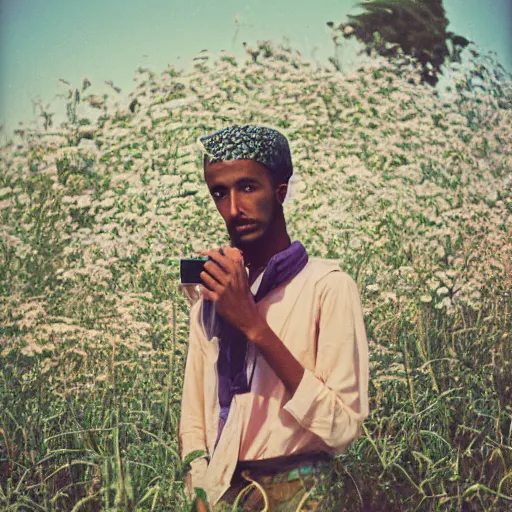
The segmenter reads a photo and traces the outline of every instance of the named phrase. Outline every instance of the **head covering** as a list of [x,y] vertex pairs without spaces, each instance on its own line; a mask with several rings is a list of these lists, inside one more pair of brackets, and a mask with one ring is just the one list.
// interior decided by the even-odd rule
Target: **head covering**
[[253,125],[234,125],[199,138],[199,142],[203,147],[210,163],[230,160],[249,159],[257,162],[264,166],[274,175],[278,176],[287,182],[293,174],[293,169],[289,145],[285,136],[275,129]]

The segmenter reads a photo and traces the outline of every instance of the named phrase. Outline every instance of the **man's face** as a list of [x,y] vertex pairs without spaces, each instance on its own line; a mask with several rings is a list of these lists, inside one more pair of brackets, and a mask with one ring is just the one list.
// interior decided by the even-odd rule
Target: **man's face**
[[204,174],[205,180],[215,204],[225,223],[233,244],[237,247],[246,245],[262,238],[275,221],[276,215],[286,193],[286,185],[273,186],[269,171],[262,165],[252,160],[242,160],[225,161],[206,164]]

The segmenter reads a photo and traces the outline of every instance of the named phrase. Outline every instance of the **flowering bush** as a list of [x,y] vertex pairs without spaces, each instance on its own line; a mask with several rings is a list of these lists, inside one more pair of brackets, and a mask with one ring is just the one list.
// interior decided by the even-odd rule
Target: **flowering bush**
[[510,454],[510,305],[512,241],[511,149],[512,121],[510,82],[493,63],[477,61],[454,72],[454,92],[449,97],[417,83],[417,70],[411,61],[372,60],[350,76],[303,61],[295,51],[265,42],[251,50],[245,63],[223,53],[216,61],[203,54],[190,74],[170,68],[159,75],[141,69],[127,108],[102,99],[103,112],[92,123],[87,116],[92,104],[86,97],[73,108],[73,117],[56,133],[40,130],[26,131],[0,149],[0,335],[1,339],[0,400],[0,502],[7,511],[21,508],[51,510],[112,507],[122,510],[178,510],[187,508],[177,444],[180,392],[187,336],[187,301],[178,292],[177,259],[228,241],[225,230],[204,185],[197,137],[233,123],[266,124],[281,130],[290,139],[295,171],[285,209],[291,236],[302,241],[311,255],[337,259],[360,285],[370,341],[372,412],[361,439],[339,461],[341,493],[349,510],[503,510],[512,497]]

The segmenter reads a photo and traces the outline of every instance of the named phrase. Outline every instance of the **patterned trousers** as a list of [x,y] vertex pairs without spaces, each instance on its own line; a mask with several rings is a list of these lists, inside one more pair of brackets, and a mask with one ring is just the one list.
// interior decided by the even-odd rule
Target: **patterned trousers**
[[277,512],[331,512],[335,509],[329,503],[329,489],[333,482],[334,469],[332,461],[318,460],[299,462],[295,467],[283,470],[253,469],[242,469],[236,472],[230,487],[224,494],[221,499],[213,508],[213,512],[231,512],[254,511]]

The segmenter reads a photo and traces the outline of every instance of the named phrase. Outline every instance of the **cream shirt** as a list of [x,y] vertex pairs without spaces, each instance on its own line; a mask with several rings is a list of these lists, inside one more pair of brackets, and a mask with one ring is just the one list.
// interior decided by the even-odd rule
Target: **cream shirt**
[[[255,355],[256,364],[250,392],[234,396],[222,435],[214,451],[219,415],[217,361],[219,350],[219,339],[206,339],[201,317],[201,299],[191,308],[189,345],[185,371],[180,426],[180,445],[182,457],[195,450],[206,450],[210,456],[209,464],[205,459],[194,460],[187,482],[187,490],[191,494],[194,487],[202,487],[207,493],[209,502],[213,506],[228,488],[238,460],[255,460],[307,452],[324,451],[334,454],[344,452],[348,445],[360,435],[362,422],[368,414],[368,350],[360,298],[356,283],[332,261],[310,258],[306,266],[292,279],[273,290],[257,304],[258,310],[276,334],[305,369],[304,375],[293,397],[253,345],[249,344],[247,375],[251,374]],[[258,287],[261,278],[252,285]]]

